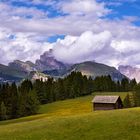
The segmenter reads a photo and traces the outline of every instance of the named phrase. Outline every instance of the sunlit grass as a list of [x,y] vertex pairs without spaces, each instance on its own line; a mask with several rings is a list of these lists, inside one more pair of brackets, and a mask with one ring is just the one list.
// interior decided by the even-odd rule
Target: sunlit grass
[[60,101],[53,103],[41,106],[41,108],[39,112],[42,113],[47,113],[47,114],[52,116],[55,115],[55,116],[62,115],[72,115],[79,114],[88,113],[92,112],[93,108],[92,107],[92,102],[91,102],[94,96],[97,95],[119,95],[121,98],[123,100],[128,92],[96,92],[89,96],[81,97],[74,99],[67,100],[61,101]]
[[[119,110],[107,111],[92,111],[92,105],[91,101],[95,93],[93,95],[62,101],[60,101],[46,105],[41,106],[40,110],[38,115],[31,116],[9,121],[0,122],[0,140],[114,140],[140,140],[140,108],[123,109]],[[95,94],[116,95],[121,95],[122,100],[127,93],[97,93]]]

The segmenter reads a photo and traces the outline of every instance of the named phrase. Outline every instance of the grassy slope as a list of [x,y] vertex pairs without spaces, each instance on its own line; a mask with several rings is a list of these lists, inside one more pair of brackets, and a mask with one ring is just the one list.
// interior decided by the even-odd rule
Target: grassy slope
[[[0,122],[0,140],[113,140],[111,139],[120,140],[140,140],[140,108],[127,109],[110,111],[100,111],[92,112],[92,106],[91,102],[92,96],[81,97],[81,98],[64,101],[61,101],[42,106],[39,112],[44,114],[37,115],[9,121]],[[127,93],[121,93],[123,99],[125,95]],[[115,93],[110,93],[113,94]]]
[[[79,114],[88,113],[92,112],[92,105],[91,100],[92,102],[93,97],[96,94],[94,94],[91,96],[87,96],[74,99],[67,100],[63,101],[60,101],[53,103],[45,105],[42,106],[40,110],[40,113],[47,113],[49,116],[58,115],[56,116],[61,115],[72,115]],[[109,92],[100,92],[96,93],[97,96],[97,94],[99,95],[112,95],[116,94],[121,96],[122,100],[124,99],[127,93],[125,92],[117,93],[111,92],[107,93]]]

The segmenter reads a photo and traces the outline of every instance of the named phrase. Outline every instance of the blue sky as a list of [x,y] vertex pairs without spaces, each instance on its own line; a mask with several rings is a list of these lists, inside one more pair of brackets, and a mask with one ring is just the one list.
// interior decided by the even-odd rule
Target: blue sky
[[[123,19],[129,17],[133,17],[137,20],[134,20],[132,23],[137,26],[140,26],[140,1],[138,0],[97,0],[97,2],[102,3],[104,3],[107,8],[113,11],[103,17],[106,18],[113,20],[118,19]],[[53,6],[58,4],[56,3],[62,2],[59,0],[53,0],[53,4],[51,5],[49,1],[47,2],[49,3],[45,4],[45,1],[40,2],[36,3],[32,2],[29,0],[24,1],[12,0],[13,1],[9,2],[12,6],[17,7],[25,7],[29,8],[32,7],[36,8],[41,11],[49,13],[48,14],[47,16],[50,18],[61,17],[66,16],[69,14],[62,12],[57,6]],[[48,37],[48,41],[52,43],[52,42],[56,42],[57,38],[63,39],[65,35],[53,35]],[[32,18],[31,16],[27,16],[27,18]],[[6,1],[2,0],[5,2],[8,2]]]
[[113,66],[117,66],[121,64],[127,64],[139,66],[140,65],[140,61],[134,58],[136,55],[138,59],[140,55],[140,40],[139,42],[140,34],[140,0],[0,0],[0,46],[0,55],[2,55],[0,63],[6,64],[16,59],[19,59],[24,61],[29,60],[35,62],[40,56],[42,54],[50,49],[54,49],[54,57],[61,61],[65,61],[66,63],[79,62],[87,60],[93,60]]
[[[138,0],[97,0],[97,2],[102,3],[104,3],[107,8],[112,10],[113,12],[108,15],[107,17],[112,19],[117,18],[123,18],[125,16],[129,16],[140,17],[140,1]],[[48,15],[49,18],[59,17],[57,16],[64,16],[68,14],[64,13],[58,8],[54,6],[55,5],[59,2],[62,2],[59,0],[51,0],[53,1],[54,5],[48,4],[43,4],[46,2],[34,3],[33,3],[29,0],[24,1],[12,0],[11,1],[9,0],[10,1],[9,3],[12,5],[16,7],[28,7],[26,8],[34,7],[45,12],[46,12],[50,13]],[[4,2],[8,2],[7,0],[1,0]]]
[[[118,6],[116,1],[115,3],[114,1],[114,5],[113,3],[107,6],[108,8],[113,10],[114,12],[107,16],[110,18],[119,18],[121,19],[125,16],[132,16],[140,18],[140,1],[138,0],[133,1],[129,0],[126,2],[125,1],[125,0],[121,2],[118,2]],[[140,19],[138,19],[137,23],[140,23]],[[104,0],[104,2],[111,1],[109,0]],[[115,4],[116,2],[116,6]]]

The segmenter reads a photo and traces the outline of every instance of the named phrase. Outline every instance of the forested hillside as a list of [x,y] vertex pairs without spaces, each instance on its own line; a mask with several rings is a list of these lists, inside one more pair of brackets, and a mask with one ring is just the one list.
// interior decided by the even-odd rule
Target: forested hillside
[[[60,100],[62,100],[79,97],[82,96],[89,95],[94,92],[100,91],[101,92],[105,91],[108,92],[122,92],[131,91],[135,88],[135,93],[132,98],[135,99],[132,104],[131,107],[135,106],[139,106],[139,87],[140,85],[136,83],[135,79],[130,81],[125,78],[121,80],[123,81],[114,82],[111,78],[111,76],[106,76],[98,77],[93,80],[91,77],[87,78],[88,77],[84,76],[79,72],[72,72],[71,74],[66,77],[62,79],[54,80],[53,78],[49,78],[48,80],[44,82],[40,80],[36,80],[33,84],[30,80],[24,80],[21,84],[17,86],[15,83],[9,84],[8,83],[0,85],[0,114],[1,120],[10,119],[36,114],[38,110],[39,106],[39,104],[45,104],[53,102]],[[128,107],[129,98],[126,98],[126,107]]]

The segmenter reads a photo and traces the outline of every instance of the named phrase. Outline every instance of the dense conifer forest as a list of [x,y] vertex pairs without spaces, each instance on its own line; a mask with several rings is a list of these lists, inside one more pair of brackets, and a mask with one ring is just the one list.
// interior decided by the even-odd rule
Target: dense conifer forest
[[[93,80],[91,77],[87,78],[88,77],[84,76],[79,72],[72,72],[71,74],[66,77],[62,79],[60,78],[56,80],[52,79],[54,78],[49,78],[45,83],[41,80],[37,80],[34,82],[29,81],[31,80],[25,80],[19,85],[18,86],[14,83],[10,84],[6,83],[0,85],[0,120],[12,119],[35,114],[38,112],[39,106],[41,104],[45,104],[60,100],[62,100],[79,97],[81,96],[90,95],[90,94],[98,91],[103,92],[103,91],[110,92],[114,92],[133,91],[134,89],[133,96],[134,101],[133,106],[140,106],[140,93],[139,95],[140,88],[140,84],[136,83],[135,79],[131,80],[129,80],[125,78],[120,81],[114,82],[111,78],[110,76],[105,76],[97,77]],[[132,107],[132,104],[130,104],[130,99],[129,95],[125,98],[124,102],[124,106],[127,107]]]

